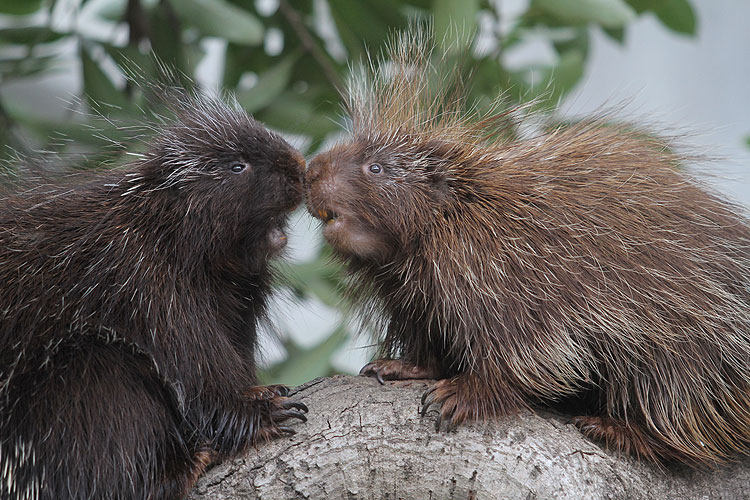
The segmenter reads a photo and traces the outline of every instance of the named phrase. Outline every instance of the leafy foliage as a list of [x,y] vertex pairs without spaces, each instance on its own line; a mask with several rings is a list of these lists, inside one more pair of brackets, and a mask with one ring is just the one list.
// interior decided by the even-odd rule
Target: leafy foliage
[[[4,92],[6,84],[48,75],[73,62],[81,71],[81,104],[126,118],[136,118],[144,112],[132,81],[134,67],[143,79],[157,79],[161,74],[150,53],[188,77],[184,84],[192,85],[209,43],[219,44],[222,67],[218,85],[235,93],[241,105],[270,127],[305,138],[307,153],[314,153],[331,135],[340,131],[341,102],[338,92],[349,65],[363,57],[366,50],[377,53],[393,31],[416,19],[432,19],[437,38],[450,45],[466,34],[476,34],[468,66],[472,67],[472,98],[480,103],[488,96],[508,95],[509,105],[534,98],[553,104],[577,85],[584,72],[592,24],[621,44],[625,40],[628,25],[641,15],[654,14],[666,28],[683,35],[694,35],[697,20],[688,0],[531,0],[524,11],[510,15],[499,8],[500,2],[482,0],[0,0],[0,156],[37,149],[101,148],[102,137],[117,134],[113,128],[93,135],[84,116],[64,120],[42,117],[18,106]],[[270,368],[263,378],[268,381],[295,383],[331,372],[330,356],[349,333],[342,324],[327,339],[308,352],[287,341],[287,360]],[[282,267],[281,285],[292,289],[299,297],[312,297],[331,306],[340,305],[340,269],[329,262],[326,247],[314,262]],[[544,40],[554,52],[553,62],[510,65],[507,55],[532,40]],[[72,11],[73,22],[58,22],[66,11]],[[60,133],[73,140],[60,143],[54,137]],[[92,21],[102,29],[89,29]]]

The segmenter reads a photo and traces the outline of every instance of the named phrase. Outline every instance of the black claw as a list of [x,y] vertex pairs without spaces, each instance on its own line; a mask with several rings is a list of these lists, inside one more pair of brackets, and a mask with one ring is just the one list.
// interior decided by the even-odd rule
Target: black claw
[[303,403],[296,401],[291,401],[283,403],[283,408],[288,409],[294,408],[295,409],[302,411],[306,413],[310,411],[309,410],[307,406]]
[[278,410],[271,413],[272,419],[276,421],[284,421],[290,418],[296,418],[304,422],[307,422],[307,417],[302,413],[293,409],[288,410]]
[[423,393],[421,400],[421,404],[424,405],[428,397],[429,396],[435,391],[435,387],[433,386],[429,388]]
[[433,404],[434,400],[431,398],[426,401],[423,401],[423,405],[421,410],[420,412],[420,416],[424,417],[432,404]]
[[439,413],[435,424],[435,431],[438,432],[440,431],[440,427],[442,422],[442,413]]
[[369,363],[360,370],[359,374],[360,376],[373,377],[382,385],[384,385],[384,380],[378,368],[374,367],[373,363]]
[[277,395],[283,397],[287,397],[289,394],[289,388],[286,386],[280,385],[275,388],[276,390]]
[[296,434],[296,430],[290,427],[283,426],[279,426],[278,428],[281,432],[286,434],[290,436]]

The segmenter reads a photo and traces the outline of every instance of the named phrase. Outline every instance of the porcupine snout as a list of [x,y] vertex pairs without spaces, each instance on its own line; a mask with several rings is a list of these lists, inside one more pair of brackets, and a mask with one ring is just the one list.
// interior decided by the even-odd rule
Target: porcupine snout
[[328,154],[321,154],[310,161],[306,172],[304,181],[308,210],[315,217],[325,219],[325,211],[330,209],[331,201],[337,198],[338,186],[337,177],[332,160]]
[[295,150],[290,150],[287,155],[280,160],[281,166],[286,178],[284,184],[284,189],[288,203],[287,208],[291,210],[298,206],[304,197],[305,158]]

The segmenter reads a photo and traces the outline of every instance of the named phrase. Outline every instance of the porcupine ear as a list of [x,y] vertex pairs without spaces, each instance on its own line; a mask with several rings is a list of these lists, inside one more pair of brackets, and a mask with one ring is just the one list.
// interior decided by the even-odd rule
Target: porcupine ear
[[425,168],[427,179],[430,181],[432,189],[431,191],[433,199],[439,203],[446,201],[451,197],[451,189],[448,180],[448,169],[450,164],[458,157],[454,147],[447,143],[436,140],[427,142],[427,147],[428,153],[426,157]]

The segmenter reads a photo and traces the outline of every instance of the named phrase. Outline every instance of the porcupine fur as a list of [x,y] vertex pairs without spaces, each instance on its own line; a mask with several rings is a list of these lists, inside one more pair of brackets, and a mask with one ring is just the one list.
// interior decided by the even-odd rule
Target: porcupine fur
[[467,421],[497,418],[537,404],[575,403],[578,413],[573,422],[588,436],[606,442],[610,448],[660,462],[715,463],[750,450],[750,225],[744,210],[705,187],[682,167],[685,161],[668,142],[631,126],[616,125],[596,118],[519,137],[508,127],[509,115],[496,110],[485,114],[468,107],[457,70],[447,66],[450,53],[437,54],[428,32],[412,29],[395,38],[382,61],[354,74],[346,94],[352,137],[313,159],[305,176],[309,212],[324,221],[324,235],[350,271],[352,299],[387,322],[381,345],[383,358],[365,366],[361,373],[382,379],[439,378],[423,397],[424,409],[440,407],[439,420],[451,427]]
[[4,500],[42,499],[181,499],[208,463],[237,455],[266,440],[293,432],[283,421],[293,418],[304,419],[305,406],[288,398],[286,388],[257,386],[255,371],[256,327],[264,313],[271,277],[268,261],[284,248],[286,215],[301,201],[304,159],[289,144],[246,114],[235,102],[199,93],[165,88],[161,100],[174,116],[154,121],[145,144],[133,144],[129,163],[117,168],[66,175],[27,176],[0,194],[0,497]]

